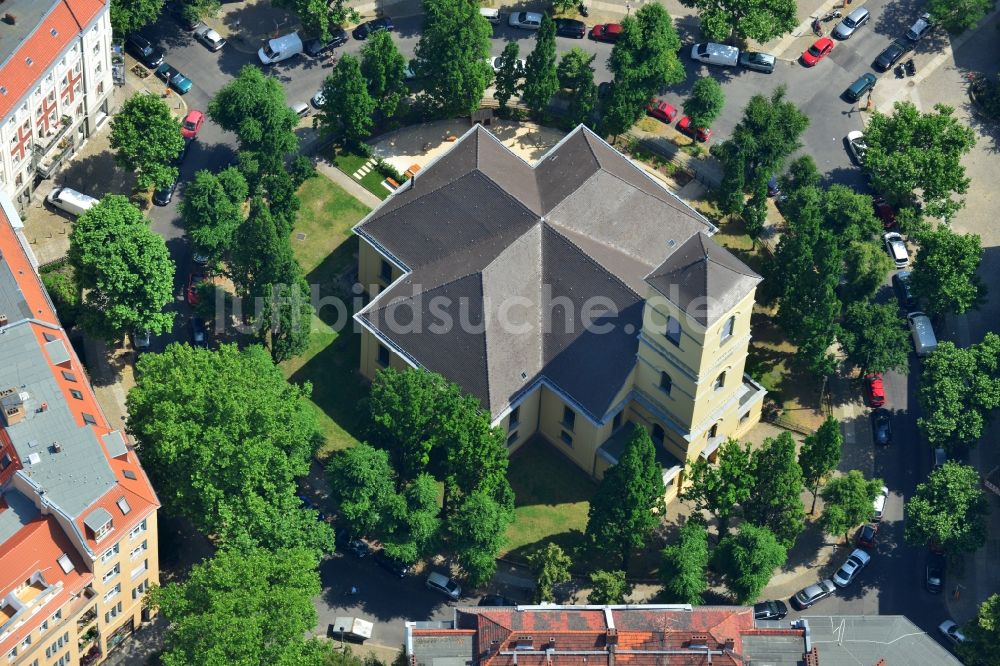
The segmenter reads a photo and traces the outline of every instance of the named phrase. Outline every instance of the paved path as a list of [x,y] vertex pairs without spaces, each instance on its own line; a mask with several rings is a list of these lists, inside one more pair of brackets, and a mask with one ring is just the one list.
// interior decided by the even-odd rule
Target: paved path
[[317,171],[341,187],[351,195],[366,205],[373,209],[381,204],[382,200],[366,189],[350,176],[343,172],[324,158],[318,158],[316,162],[316,167]]

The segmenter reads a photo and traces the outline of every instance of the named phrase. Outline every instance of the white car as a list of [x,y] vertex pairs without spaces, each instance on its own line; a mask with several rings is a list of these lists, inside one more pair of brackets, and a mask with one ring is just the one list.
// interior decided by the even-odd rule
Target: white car
[[[495,56],[490,59],[490,63],[492,68],[495,73],[500,71],[500,67],[502,58],[501,56]],[[517,64],[519,69],[522,74],[525,70],[526,66],[526,61],[522,59],[518,59]]]
[[194,36],[213,52],[220,50],[226,45],[226,40],[222,38],[218,32],[203,24],[194,31]]
[[885,508],[889,494],[889,489],[885,486],[883,486],[880,493],[873,502],[874,508],[872,519],[872,522],[880,522],[883,518]]
[[870,555],[861,549],[855,549],[842,566],[832,577],[832,579],[835,585],[842,588],[847,586],[852,583],[858,574],[870,561]]
[[536,30],[540,28],[542,13],[521,11],[512,13],[509,18],[508,22],[509,26],[524,29]]
[[859,166],[864,166],[866,153],[868,148],[864,136],[863,132],[855,130],[847,134],[847,139],[848,147],[852,157]]
[[953,620],[946,620],[939,625],[939,631],[953,643],[964,643],[966,639],[964,635],[960,630],[959,626]]
[[404,80],[414,80],[416,77],[416,60],[412,58],[407,64],[404,70]]
[[325,102],[325,98],[322,89],[315,93],[311,100],[312,105],[317,108],[321,108]]
[[923,13],[911,27],[906,34],[906,38],[913,42],[917,42],[932,29],[933,24],[929,13]]
[[897,269],[905,268],[909,262],[909,258],[904,239],[898,232],[888,232],[883,236],[886,249],[891,258],[892,258]]

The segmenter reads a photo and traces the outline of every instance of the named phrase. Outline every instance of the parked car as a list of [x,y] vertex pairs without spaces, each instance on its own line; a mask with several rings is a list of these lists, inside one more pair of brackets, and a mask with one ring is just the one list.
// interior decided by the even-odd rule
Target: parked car
[[341,27],[337,26],[330,27],[330,38],[325,41],[319,38],[307,40],[304,44],[304,50],[310,57],[319,57],[348,41],[348,36],[345,30]]
[[892,427],[891,416],[889,412],[881,407],[872,411],[871,416],[871,424],[874,443],[879,446],[888,446],[892,440]]
[[202,25],[194,30],[194,36],[208,48],[211,52],[216,52],[223,48],[227,43],[218,32],[208,26]]
[[303,52],[303,42],[297,32],[290,33],[269,39],[257,52],[258,58],[263,65],[272,65],[295,57]]
[[157,69],[155,73],[157,77],[181,94],[186,94],[193,87],[193,82],[174,67],[164,62]]
[[325,97],[322,88],[312,96],[310,101],[313,106],[318,109],[324,105],[325,101]]
[[196,347],[207,348],[208,344],[206,324],[204,320],[198,317],[192,317],[190,321],[192,345]]
[[766,53],[749,51],[744,51],[740,53],[738,60],[740,65],[748,69],[764,73],[772,73],[775,67],[776,60],[775,56]]
[[873,509],[872,522],[879,523],[883,518],[889,495],[889,489],[885,486],[881,486],[880,493],[873,502]]
[[878,55],[873,64],[876,71],[886,71],[892,67],[898,60],[912,48],[912,42],[901,38],[895,40]]
[[619,39],[622,31],[622,25],[615,23],[608,23],[596,25],[591,29],[590,36],[593,40],[614,43]]
[[390,31],[394,29],[394,25],[390,17],[381,17],[363,23],[355,28],[352,32],[352,37],[356,40],[363,41],[370,35],[376,32],[386,30]]
[[869,564],[871,557],[868,553],[861,549],[855,549],[848,557],[848,558],[839,570],[833,575],[832,580],[835,585],[839,587],[845,587],[854,581],[862,569]]
[[925,587],[927,591],[933,594],[941,593],[944,588],[946,565],[945,557],[939,554],[929,553],[925,570]]
[[196,271],[189,274],[185,291],[185,297],[189,306],[195,306],[199,301],[197,286],[205,280],[205,274],[199,271]]
[[875,196],[872,200],[875,214],[881,221],[884,229],[889,230],[896,226],[896,214],[892,206],[887,203],[883,197],[879,196]]
[[[492,68],[494,72],[499,72],[501,63],[501,56],[495,56],[490,59],[490,63]],[[519,71],[523,76],[526,66],[526,61],[523,59],[518,59],[517,62]]]
[[948,460],[947,452],[942,448],[935,448],[933,452],[933,466],[935,469],[940,467],[944,465]]
[[163,52],[155,48],[149,40],[141,35],[137,34],[132,34],[127,37],[125,41],[126,50],[131,54],[146,67],[150,69],[155,69],[163,63],[164,56]]
[[865,524],[857,532],[855,538],[855,545],[861,548],[870,549],[874,548],[876,544],[876,540],[879,528],[878,524]]
[[583,39],[587,34],[586,26],[583,22],[575,19],[559,18],[555,18],[554,21],[557,36],[563,36],[578,39]]
[[203,112],[199,110],[190,110],[182,122],[181,130],[182,136],[186,139],[195,139],[203,125],[205,117]]
[[177,187],[179,179],[175,179],[169,186],[155,190],[152,199],[153,203],[158,206],[166,206],[171,202]]
[[863,7],[859,7],[848,14],[835,28],[832,33],[833,37],[842,40],[849,39],[856,31],[870,20],[870,14],[869,10]]
[[769,178],[767,185],[767,196],[772,198],[779,197],[782,192],[778,178],[775,175]]
[[870,406],[875,407],[882,407],[885,402],[885,396],[884,381],[882,373],[870,373],[865,376],[866,397]]
[[825,579],[806,587],[795,594],[791,601],[793,606],[799,610],[803,610],[810,607],[818,602],[834,593],[837,589],[834,583],[829,579]]
[[770,600],[755,604],[753,608],[755,620],[781,620],[787,615],[788,609],[786,604],[779,600]]
[[905,34],[906,38],[912,42],[917,42],[933,28],[933,24],[929,13],[923,13]]
[[892,259],[897,269],[905,268],[909,262],[909,258],[904,239],[898,232],[888,232],[883,235],[884,242],[887,252]]
[[847,88],[843,94],[845,100],[853,103],[858,101],[863,95],[874,87],[878,79],[872,73],[865,73]]
[[647,105],[646,110],[647,114],[668,124],[672,123],[678,113],[677,109],[672,105],[663,100],[653,98]]
[[854,162],[860,166],[864,166],[866,154],[868,148],[862,131],[854,130],[847,134],[846,138],[849,152]]
[[315,510],[317,513],[317,519],[324,522],[326,521],[326,514],[305,495],[300,493],[301,494],[297,494],[298,499],[302,502],[304,508],[311,510]]
[[461,587],[456,581],[438,572],[431,572],[426,579],[426,585],[429,589],[437,591],[447,596],[453,600],[459,599],[461,595]]
[[699,128],[695,129],[691,124],[691,122],[688,116],[683,116],[676,126],[677,130],[701,142],[707,142],[711,137],[713,131],[709,128]]
[[539,29],[542,19],[542,13],[521,11],[522,12],[513,12],[509,17],[508,22],[509,26],[517,28],[535,30]]
[[66,212],[75,217],[81,215],[88,210],[99,203],[98,199],[82,193],[68,187],[63,186],[54,188],[46,197],[45,200],[49,205]]
[[151,345],[151,331],[147,329],[142,331],[133,331],[131,335],[133,346],[137,351],[146,351]]
[[892,275],[892,285],[898,302],[901,308],[908,312],[913,310],[916,305],[916,300],[911,287],[911,272],[907,271],[900,271]]
[[400,578],[406,577],[410,570],[411,566],[387,554],[384,549],[380,549],[375,552],[374,559],[380,566],[392,574]]
[[802,54],[801,61],[805,66],[810,67],[814,66],[827,55],[832,51],[835,45],[834,41],[828,37],[823,37],[817,41]]
[[488,594],[481,598],[477,605],[481,607],[508,607],[517,606],[516,602],[504,596],[495,594]]
[[342,550],[350,553],[358,559],[362,559],[370,553],[370,549],[367,543],[361,539],[354,537],[346,527],[340,527],[335,532],[335,544]]
[[954,644],[963,643],[967,640],[959,627],[953,620],[946,620],[939,625],[939,631]]
[[910,327],[916,353],[918,357],[925,357],[936,350],[938,344],[931,320],[927,315],[918,311],[907,314],[907,320]]
[[738,48],[729,45],[707,42],[692,45],[691,53],[691,58],[696,61],[707,64],[723,66],[737,66],[740,52]]

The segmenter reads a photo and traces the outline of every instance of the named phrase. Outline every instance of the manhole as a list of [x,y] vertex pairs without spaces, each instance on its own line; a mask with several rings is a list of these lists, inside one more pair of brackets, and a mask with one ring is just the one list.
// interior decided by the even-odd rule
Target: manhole
[[301,232],[296,234],[296,240],[300,241],[304,241],[306,238],[306,234]]

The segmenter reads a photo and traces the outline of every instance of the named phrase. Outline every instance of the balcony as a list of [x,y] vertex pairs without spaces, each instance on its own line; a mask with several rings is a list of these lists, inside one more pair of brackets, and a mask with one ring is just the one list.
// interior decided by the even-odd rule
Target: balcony
[[96,606],[91,608],[78,618],[77,623],[77,633],[82,632],[88,625],[93,624],[96,620],[98,615]]
[[100,633],[97,626],[93,626],[82,635],[81,636],[78,641],[78,652],[83,653],[90,649],[96,643],[99,650]]
[[49,178],[67,156],[72,153],[74,146],[73,138],[70,132],[75,121],[69,116],[63,116],[60,122],[61,128],[56,132],[48,136],[40,137],[41,141],[33,144],[32,149],[32,163],[37,172],[44,178]]

